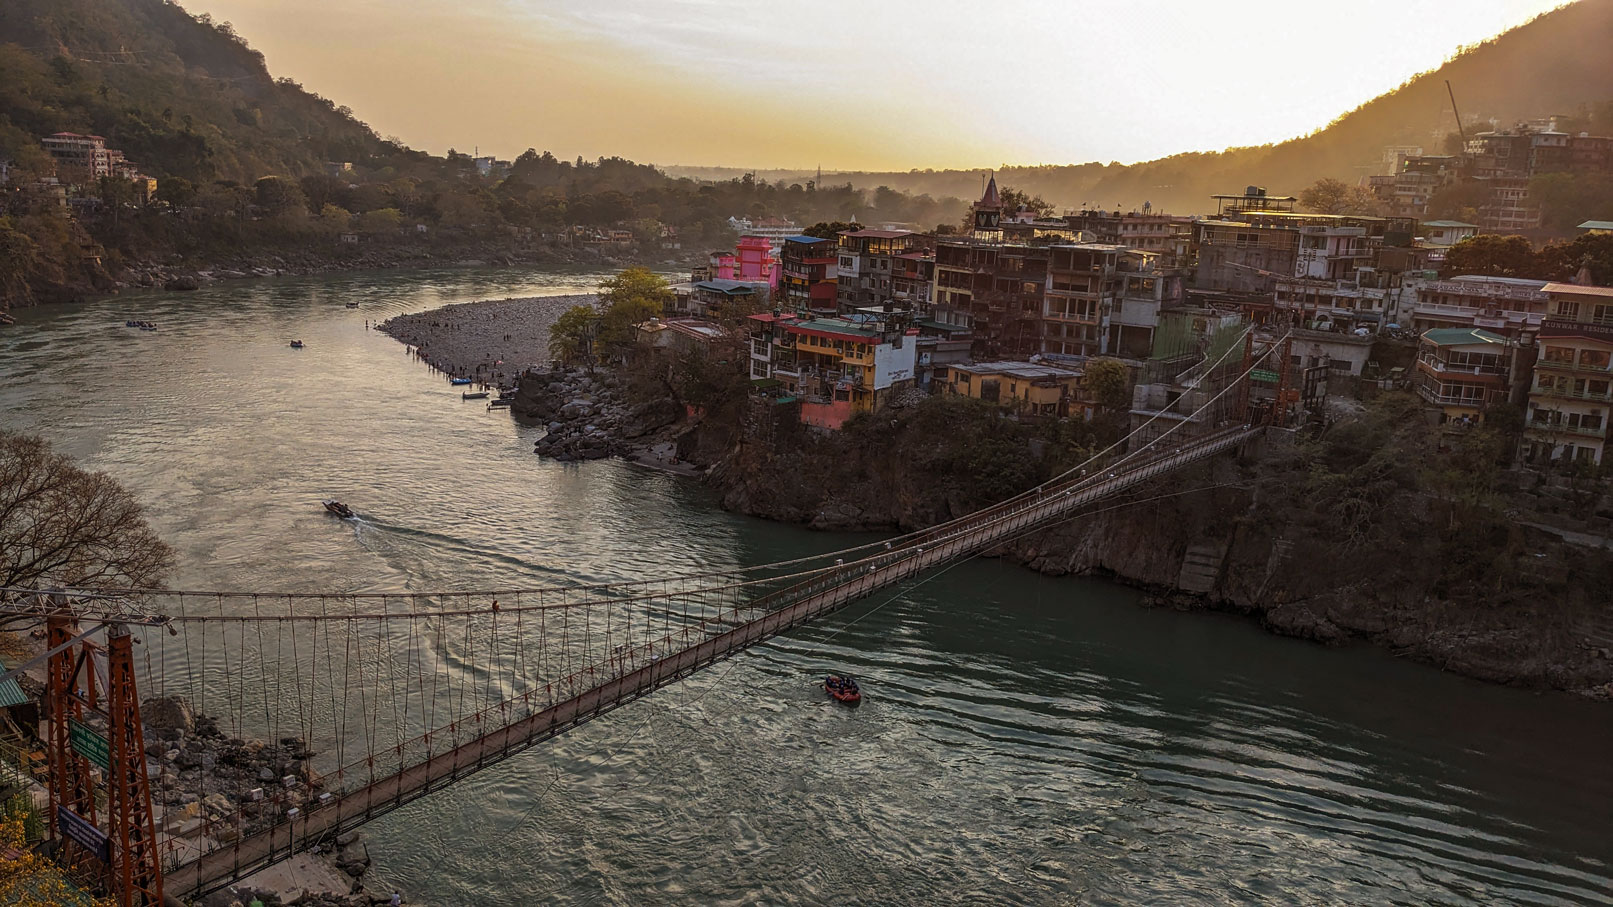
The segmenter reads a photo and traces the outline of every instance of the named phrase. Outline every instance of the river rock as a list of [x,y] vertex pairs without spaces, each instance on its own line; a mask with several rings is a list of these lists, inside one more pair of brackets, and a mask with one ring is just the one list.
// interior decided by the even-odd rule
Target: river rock
[[175,696],[147,699],[141,703],[141,719],[146,729],[175,730],[189,734],[196,728],[194,712],[183,698]]

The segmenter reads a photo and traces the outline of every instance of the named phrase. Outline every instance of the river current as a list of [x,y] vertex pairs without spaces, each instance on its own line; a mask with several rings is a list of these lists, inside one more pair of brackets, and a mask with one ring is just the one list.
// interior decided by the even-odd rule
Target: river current
[[[1238,619],[1144,609],[1132,591],[1103,582],[1049,577],[977,559],[895,595],[885,594],[633,704],[368,825],[376,876],[429,904],[1077,903],[1606,904],[1613,894],[1613,712],[1604,704],[1488,686],[1363,649],[1331,649],[1271,636]],[[849,540],[723,513],[698,484],[611,461],[558,465],[530,453],[541,429],[469,401],[364,321],[477,298],[589,291],[600,274],[454,270],[233,282],[186,294],[136,294],[19,313],[19,325],[0,329],[0,425],[35,432],[132,489],[180,558],[174,587],[365,591],[511,587],[569,579],[599,581],[761,563],[837,547]],[[867,700],[855,711],[828,702],[813,681],[841,667],[862,678]],[[357,526],[326,518],[317,501],[336,494],[365,516]],[[124,328],[126,318],[157,322],[156,333]]]

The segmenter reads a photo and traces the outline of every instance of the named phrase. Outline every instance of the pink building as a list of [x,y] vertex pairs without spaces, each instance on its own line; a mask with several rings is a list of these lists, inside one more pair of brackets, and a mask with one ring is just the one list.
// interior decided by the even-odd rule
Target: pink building
[[736,279],[747,281],[767,282],[771,288],[776,289],[779,273],[777,258],[773,255],[771,239],[762,236],[748,235],[740,238],[736,248],[738,261],[738,272]]

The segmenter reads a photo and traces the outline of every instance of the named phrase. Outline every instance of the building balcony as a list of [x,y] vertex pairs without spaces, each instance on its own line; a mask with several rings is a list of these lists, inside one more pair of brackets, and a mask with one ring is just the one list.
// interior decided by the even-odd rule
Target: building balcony
[[1577,391],[1570,389],[1548,388],[1533,388],[1530,393],[1532,397],[1544,397],[1582,401],[1594,403],[1613,403],[1613,392],[1605,392],[1594,394],[1588,391]]
[[1482,409],[1490,404],[1489,395],[1477,397],[1455,394],[1441,393],[1439,389],[1418,385],[1416,391],[1420,397],[1432,404],[1442,406],[1459,406],[1477,409]]
[[1507,370],[1502,366],[1460,364],[1447,362],[1431,357],[1419,357],[1418,364],[1426,370],[1445,376],[1473,376],[1499,379],[1504,377]]
[[1572,362],[1553,361],[1542,358],[1537,360],[1534,366],[1536,370],[1546,370],[1554,372],[1578,374],[1604,378],[1613,376],[1613,364],[1606,366],[1598,366],[1584,365]]
[[1527,431],[1546,436],[1572,436],[1599,439],[1605,439],[1606,433],[1606,425],[1591,427],[1566,423],[1551,423],[1528,420],[1525,425]]

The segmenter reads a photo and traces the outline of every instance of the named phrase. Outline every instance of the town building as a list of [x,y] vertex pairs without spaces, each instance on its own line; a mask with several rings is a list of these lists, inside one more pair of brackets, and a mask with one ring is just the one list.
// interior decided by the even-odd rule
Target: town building
[[636,326],[636,332],[639,343],[658,349],[675,353],[689,351],[699,351],[707,354],[732,342],[732,337],[729,331],[719,324],[708,320],[693,318],[677,318],[667,319],[653,318]]
[[1426,246],[1447,249],[1477,234],[1479,230],[1479,225],[1453,220],[1431,220],[1420,222],[1421,236]]
[[712,278],[674,287],[673,314],[685,315],[716,320],[728,319],[753,312],[764,306],[767,301],[767,287],[763,284],[720,278]]
[[1525,428],[1524,458],[1531,463],[1564,462],[1603,464],[1613,400],[1613,288],[1549,282],[1540,291],[1551,300],[1549,313],[1542,321],[1536,338],[1537,356],[1534,365],[1534,380],[1529,390]]
[[1157,253],[1166,265],[1176,264],[1176,256],[1184,254],[1191,240],[1194,217],[1153,212],[1151,203],[1145,202],[1141,211],[1123,212],[1119,211],[1087,210],[1065,216],[1064,220],[1075,230],[1089,235],[1085,237],[1071,237],[1072,241],[1082,240],[1123,246],[1127,248]]
[[769,243],[771,256],[777,257],[781,255],[784,241],[801,233],[801,228],[794,222],[784,218],[774,217],[766,217],[755,220],[741,217],[729,217],[728,222],[730,227],[743,236],[755,236],[764,237]]
[[742,281],[764,283],[772,287],[776,286],[777,276],[777,260],[773,252],[771,241],[765,237],[752,235],[741,236],[736,248],[735,259],[735,279]]
[[1249,187],[1243,196],[1216,195],[1220,210],[1217,217],[1194,222],[1191,255],[1195,286],[1203,289],[1272,292],[1278,279],[1291,278],[1351,281],[1360,268],[1372,265],[1383,247],[1411,247],[1416,224],[1412,219],[1293,212],[1291,197],[1268,197],[1257,187]]
[[1404,157],[1396,171],[1388,175],[1368,176],[1368,187],[1379,200],[1383,202],[1388,215],[1420,219],[1427,215],[1429,202],[1436,192],[1459,181],[1462,158],[1451,155],[1417,155]]
[[853,321],[835,318],[802,317],[776,312],[750,315],[750,377],[759,382],[777,381],[787,393],[800,399],[802,423],[835,430],[854,414],[881,409],[893,394],[914,387],[919,332],[899,316],[885,321]]
[[954,364],[948,367],[942,389],[944,393],[977,399],[996,404],[1019,414],[1060,417],[1080,414],[1086,410],[1081,401],[1082,371],[1034,362],[1006,360],[976,363]]
[[1444,280],[1426,281],[1416,288],[1414,303],[1400,314],[1403,323],[1409,316],[1410,326],[1420,333],[1436,328],[1482,328],[1516,340],[1522,332],[1538,329],[1550,303],[1543,290],[1548,281],[1535,279],[1471,275],[1463,275]]
[[65,184],[83,186],[104,178],[115,178],[133,180],[145,180],[135,164],[125,159],[122,151],[107,148],[104,137],[64,132],[45,137],[40,143],[56,164],[58,178]]
[[785,311],[794,312],[810,311],[816,314],[833,315],[838,311],[838,240],[804,235],[787,237],[783,242],[777,287],[778,298]]
[[[842,313],[862,308],[896,305],[894,282],[900,280],[896,274],[906,271],[906,266],[896,260],[901,256],[925,250],[926,236],[914,232],[864,229],[855,231],[843,231],[838,235],[837,288],[837,304]],[[901,308],[910,309],[914,300],[902,300]]]
[[1506,337],[1480,328],[1436,328],[1424,332],[1419,339],[1414,386],[1420,397],[1440,410],[1440,423],[1477,423],[1488,408],[1507,401],[1514,346]]

